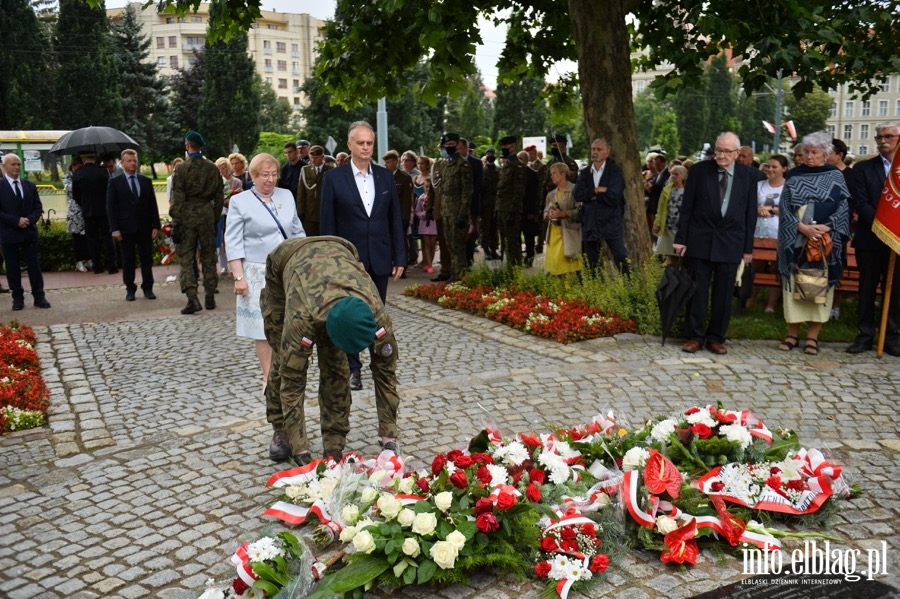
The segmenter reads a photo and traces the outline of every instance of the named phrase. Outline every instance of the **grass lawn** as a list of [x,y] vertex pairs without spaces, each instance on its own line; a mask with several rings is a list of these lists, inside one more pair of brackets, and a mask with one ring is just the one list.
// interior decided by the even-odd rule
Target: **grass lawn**
[[[763,288],[753,306],[745,309],[740,316],[733,312],[727,336],[731,339],[763,339],[782,340],[788,332],[780,302],[774,314],[766,314],[764,310],[768,297],[769,288]],[[856,319],[857,315],[856,294],[844,294],[840,306],[840,317],[836,320],[829,320],[822,328],[818,339],[827,342],[841,342],[852,343],[857,333]],[[805,326],[801,328],[801,340],[806,331]],[[880,306],[877,313],[880,315]]]

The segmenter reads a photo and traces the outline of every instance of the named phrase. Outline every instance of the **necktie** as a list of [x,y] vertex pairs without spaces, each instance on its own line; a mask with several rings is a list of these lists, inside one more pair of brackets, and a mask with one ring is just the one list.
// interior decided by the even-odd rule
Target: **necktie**
[[19,186],[19,182],[18,180],[14,180],[15,193],[19,200],[23,200],[23,196],[21,190]]
[[726,196],[728,184],[728,175],[727,171],[723,170],[720,173],[719,187],[720,195],[720,203],[724,203]]
[[131,188],[135,197],[135,198],[139,198],[139,194],[138,187],[136,183],[136,177],[133,175],[129,176],[131,184]]

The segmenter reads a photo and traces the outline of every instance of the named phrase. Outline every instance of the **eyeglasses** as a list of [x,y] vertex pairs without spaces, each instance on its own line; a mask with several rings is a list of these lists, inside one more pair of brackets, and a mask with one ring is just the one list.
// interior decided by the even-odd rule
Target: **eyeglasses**
[[279,175],[277,174],[279,173],[259,173],[259,178],[264,179],[277,179]]
[[715,148],[714,152],[715,152],[716,155],[725,155],[739,151],[738,149],[731,149]]
[[886,134],[882,135],[877,135],[873,138],[877,141],[889,141],[893,139],[898,136],[892,134]]

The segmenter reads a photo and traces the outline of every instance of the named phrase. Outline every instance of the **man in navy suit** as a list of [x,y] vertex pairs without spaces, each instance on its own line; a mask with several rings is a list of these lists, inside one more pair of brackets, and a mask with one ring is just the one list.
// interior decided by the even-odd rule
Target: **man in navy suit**
[[9,153],[3,156],[2,162],[5,173],[0,182],[0,243],[6,262],[6,276],[13,301],[12,310],[20,310],[24,309],[24,291],[21,280],[20,250],[24,256],[35,306],[39,308],[51,308],[45,297],[43,279],[38,260],[38,232],[36,226],[43,212],[42,204],[35,185],[30,181],[20,178],[21,160],[16,154]]
[[[366,270],[378,290],[382,302],[386,304],[387,285],[390,278],[399,279],[404,272],[406,264],[405,239],[399,202],[393,176],[389,170],[371,162],[375,137],[374,129],[366,121],[356,121],[349,126],[348,144],[352,158],[345,164],[324,174],[322,185],[320,215],[320,234],[342,237],[353,243]],[[350,366],[350,387],[354,390],[361,390],[361,363],[357,355],[348,354]]]
[[[858,300],[858,334],[852,344],[845,350],[849,353],[861,353],[872,349],[875,332],[875,303],[878,285],[885,277],[891,249],[871,231],[876,209],[895,153],[900,145],[900,122],[889,122],[877,125],[875,139],[879,154],[854,166],[851,173],[849,188],[852,206],[858,215],[857,227],[853,240],[860,277]],[[900,356],[900,275],[895,272],[892,282],[890,304],[886,329],[884,351],[893,356]]]
[[[682,347],[682,352],[695,353],[704,346],[715,355],[728,353],[724,342],[730,319],[731,306],[738,267],[741,261],[747,264],[751,263],[757,210],[757,183],[755,175],[749,167],[736,163],[736,157],[741,145],[738,137],[733,132],[724,132],[716,140],[714,161],[701,161],[692,168],[685,190],[680,213],[678,228],[673,246],[677,254],[685,257],[685,264],[695,283],[696,290],[688,307],[687,330],[688,339]],[[704,327],[710,302],[711,306],[708,326]]]
[[136,289],[135,280],[135,246],[141,262],[142,281],[141,286],[144,296],[148,299],[156,299],[153,289],[153,251],[152,240],[156,238],[161,225],[155,194],[150,179],[138,173],[138,154],[133,150],[124,150],[121,155],[121,162],[123,173],[112,178],[107,187],[106,206],[112,238],[121,241],[123,278],[126,288],[126,301],[134,301]]

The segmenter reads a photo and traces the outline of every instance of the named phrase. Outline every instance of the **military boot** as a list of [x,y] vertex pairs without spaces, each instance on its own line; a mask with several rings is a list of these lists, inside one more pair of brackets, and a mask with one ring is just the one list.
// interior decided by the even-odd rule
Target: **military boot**
[[205,300],[204,305],[207,310],[212,310],[216,308],[216,304],[214,294],[208,292],[205,296]]
[[269,447],[269,456],[272,461],[281,462],[288,460],[292,455],[292,450],[287,433],[284,429],[279,429],[274,432],[272,440]]
[[181,314],[187,315],[196,313],[203,309],[197,297],[193,297],[188,299],[187,305],[181,310]]

